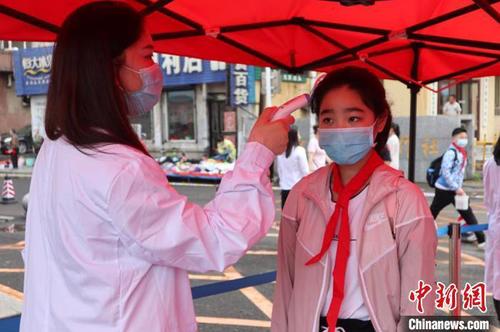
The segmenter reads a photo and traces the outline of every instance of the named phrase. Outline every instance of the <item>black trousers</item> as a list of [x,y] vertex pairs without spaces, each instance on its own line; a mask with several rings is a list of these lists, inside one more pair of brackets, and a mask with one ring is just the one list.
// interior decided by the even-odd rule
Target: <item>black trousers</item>
[[[337,327],[341,327],[347,332],[375,332],[375,330],[371,322],[372,321],[364,321],[356,319],[337,319]],[[328,325],[326,317],[320,317],[320,327],[319,331],[321,332],[328,328]],[[333,332],[335,330],[329,330]]]
[[283,209],[284,206],[287,198],[290,192],[290,190],[281,190],[281,208]]
[[17,148],[13,148],[10,155],[12,165],[14,169],[17,169],[18,167],[18,157],[19,149]]
[[500,327],[500,300],[498,300],[494,298],[493,299],[496,312],[499,325]]
[[[454,191],[449,191],[436,188],[435,191],[435,196],[431,205],[430,209],[434,219],[438,216],[441,210],[450,204],[456,205],[454,199],[456,195]],[[458,212],[468,225],[474,225],[478,224],[477,218],[475,216],[470,206],[469,206],[468,210],[457,210]],[[478,242],[481,243],[485,242],[485,234],[481,231],[479,232],[475,232]]]

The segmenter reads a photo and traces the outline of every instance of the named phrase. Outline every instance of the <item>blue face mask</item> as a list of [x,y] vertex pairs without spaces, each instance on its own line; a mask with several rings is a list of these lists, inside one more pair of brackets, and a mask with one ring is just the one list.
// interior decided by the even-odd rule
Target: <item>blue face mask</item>
[[374,145],[374,125],[368,127],[344,128],[319,129],[319,145],[333,161],[340,165],[351,165],[356,163],[366,156]]
[[466,137],[465,139],[461,138],[463,139],[458,139],[456,144],[461,147],[463,148],[467,147],[468,143],[468,139]]
[[151,66],[137,70],[124,66],[128,70],[138,73],[142,81],[142,86],[140,90],[125,94],[130,116],[138,116],[150,112],[160,99],[163,86],[163,80],[161,67],[156,63]]

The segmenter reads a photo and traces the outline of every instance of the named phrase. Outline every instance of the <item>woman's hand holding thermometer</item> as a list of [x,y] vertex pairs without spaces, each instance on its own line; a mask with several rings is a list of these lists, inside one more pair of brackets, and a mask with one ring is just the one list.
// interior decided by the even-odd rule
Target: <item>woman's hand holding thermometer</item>
[[309,94],[303,94],[289,100],[280,106],[279,105],[278,110],[275,114],[272,119],[272,121],[278,120],[286,117],[290,115],[296,110],[300,108],[306,107],[308,105],[310,96]]
[[264,145],[277,155],[282,153],[286,148],[288,141],[288,136],[289,126],[294,123],[294,119],[291,115],[292,112],[307,105],[309,101],[309,94],[302,94],[290,100],[278,107],[273,107],[267,108],[257,121],[253,128],[249,138],[249,142],[254,141],[258,142]]
[[[291,115],[291,113],[300,108],[306,107],[308,105],[310,98],[310,94],[305,93],[291,99],[285,103],[278,107],[273,107],[267,108],[264,112],[258,119],[251,132],[248,141],[250,142],[255,141],[264,145],[277,155],[283,153],[288,143],[288,133],[290,125],[294,124],[294,119]],[[317,78],[313,88],[313,91],[325,76],[326,75],[322,75]]]

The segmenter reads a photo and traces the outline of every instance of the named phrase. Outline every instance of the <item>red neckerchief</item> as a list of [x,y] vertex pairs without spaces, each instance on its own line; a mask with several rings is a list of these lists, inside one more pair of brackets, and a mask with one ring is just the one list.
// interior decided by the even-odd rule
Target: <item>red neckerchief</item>
[[467,158],[467,152],[465,148],[458,146],[454,141],[452,144],[462,155],[463,156],[462,169],[466,166],[465,165]]
[[334,236],[338,221],[340,218],[340,228],[338,236],[338,243],[334,268],[333,273],[333,297],[327,315],[328,326],[334,329],[336,325],[337,320],[344,294],[345,275],[347,263],[350,252],[350,235],[348,209],[349,205],[349,200],[359,192],[370,178],[376,168],[384,163],[378,154],[373,149],[369,158],[363,167],[350,181],[345,187],[342,183],[338,165],[333,164],[332,175],[332,183],[333,191],[337,193],[338,197],[334,211],[327,225],[323,239],[322,247],[320,252],[306,263],[306,265],[311,265],[319,262],[330,246]]

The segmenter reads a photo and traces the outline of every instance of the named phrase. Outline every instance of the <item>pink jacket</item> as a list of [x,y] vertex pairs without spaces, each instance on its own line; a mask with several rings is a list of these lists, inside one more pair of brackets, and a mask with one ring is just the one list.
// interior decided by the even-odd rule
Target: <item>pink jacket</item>
[[168,184],[164,172],[154,160],[128,147],[114,144],[103,148],[108,153],[83,154],[62,139],[45,142],[37,159],[30,190],[30,205],[27,218],[26,248],[23,254],[26,271],[24,283],[25,298],[21,322],[21,332],[65,332],[111,332],[134,331],[161,332],[193,332],[197,329],[188,275],[188,271],[221,270],[237,261],[247,250],[267,233],[275,217],[274,197],[267,173],[274,156],[272,152],[258,143],[249,143],[232,172],[226,174],[214,199],[203,207],[190,203],[188,198],[179,194]]
[[494,160],[490,158],[484,166],[483,178],[484,184],[484,199],[488,212],[488,222],[489,226],[488,231],[487,245],[485,255],[485,280],[488,291],[492,292],[494,298],[500,301],[500,166],[497,166]]
[[[434,289],[435,281],[434,271],[437,242],[436,225],[428,207],[427,202],[419,188],[402,177],[401,173],[384,164],[373,175],[368,190],[367,199],[362,216],[364,224],[362,234],[357,235],[357,250],[359,262],[359,275],[363,298],[376,331],[392,332],[402,330],[401,315],[419,315],[415,303],[409,301],[409,291],[417,289],[419,280],[423,280]],[[287,200],[282,216],[279,239],[278,256],[278,271],[274,302],[271,331],[276,332],[317,332],[319,328],[319,317],[331,279],[332,269],[329,251],[319,263],[306,267],[305,263],[320,250],[325,227],[333,211],[329,187],[331,168],[327,166],[306,177],[293,188]],[[434,315],[434,292],[430,292],[424,300],[424,315]]]

